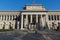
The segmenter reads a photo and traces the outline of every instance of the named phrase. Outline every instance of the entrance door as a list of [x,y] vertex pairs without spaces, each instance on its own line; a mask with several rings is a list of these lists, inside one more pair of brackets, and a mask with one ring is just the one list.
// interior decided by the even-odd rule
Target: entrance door
[[32,23],[35,24],[36,24],[36,15],[33,15],[32,19]]
[[32,15],[32,23],[30,23],[30,25],[29,29],[32,30],[36,30],[36,15]]

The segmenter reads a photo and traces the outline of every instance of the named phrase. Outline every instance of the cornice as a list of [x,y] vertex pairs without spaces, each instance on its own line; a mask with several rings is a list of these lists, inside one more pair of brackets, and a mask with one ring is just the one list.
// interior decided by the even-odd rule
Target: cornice
[[0,10],[0,12],[60,12],[60,10],[43,10],[45,11],[41,10]]

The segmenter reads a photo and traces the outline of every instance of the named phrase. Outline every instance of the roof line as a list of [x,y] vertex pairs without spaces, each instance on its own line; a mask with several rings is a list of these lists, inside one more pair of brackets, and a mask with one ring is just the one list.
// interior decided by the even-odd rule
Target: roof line
[[[30,11],[36,12],[34,11],[39,12],[43,12],[43,10],[0,10],[0,12],[30,12],[28,11],[32,12]],[[44,10],[44,12],[60,12],[60,10]]]

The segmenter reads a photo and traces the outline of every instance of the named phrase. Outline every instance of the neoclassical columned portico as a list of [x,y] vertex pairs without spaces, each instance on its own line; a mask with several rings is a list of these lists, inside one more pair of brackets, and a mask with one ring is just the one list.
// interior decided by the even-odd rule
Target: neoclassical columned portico
[[[42,24],[45,24],[43,21],[46,19],[42,18],[44,17],[42,16],[46,14],[28,14],[29,13],[25,14],[27,13],[22,13],[21,16],[21,29],[24,30],[25,29],[24,26],[24,15],[26,16],[25,20],[26,18],[25,24],[27,24],[26,27],[29,27],[28,22],[29,18],[28,20],[28,16],[30,15],[30,23],[33,23],[33,15],[35,15],[35,16],[36,20],[35,18],[37,24],[40,20],[38,20],[39,15],[40,15],[41,23],[43,23],[40,25],[45,26]],[[30,26],[32,26],[31,24]]]

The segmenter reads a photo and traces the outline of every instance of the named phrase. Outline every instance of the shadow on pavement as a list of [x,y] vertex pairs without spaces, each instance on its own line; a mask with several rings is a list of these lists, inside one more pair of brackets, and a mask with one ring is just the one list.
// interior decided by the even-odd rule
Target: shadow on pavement
[[34,33],[29,33],[22,37],[22,40],[45,40],[43,36],[41,35],[43,34],[37,33],[38,34]]

